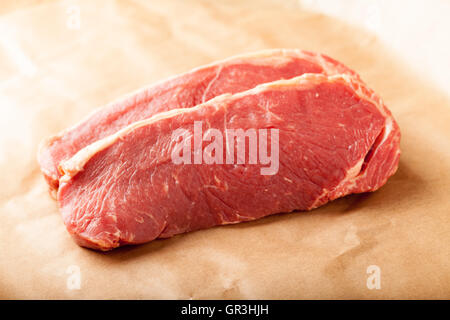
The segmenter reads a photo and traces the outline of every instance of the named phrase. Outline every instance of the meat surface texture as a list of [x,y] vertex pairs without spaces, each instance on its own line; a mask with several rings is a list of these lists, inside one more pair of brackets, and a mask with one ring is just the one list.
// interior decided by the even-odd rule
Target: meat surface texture
[[43,142],[39,148],[38,161],[45,178],[53,191],[57,190],[62,172],[57,168],[61,162],[67,160],[84,147],[100,139],[108,136],[136,121],[146,119],[157,113],[178,108],[190,108],[224,93],[238,93],[252,88],[259,84],[282,79],[289,79],[307,73],[320,73],[328,75],[341,74],[348,74],[358,77],[354,72],[338,62],[324,55],[299,50],[275,49],[251,54],[238,56],[196,69],[140,90],[104,107],[100,108],[76,125]]
[[[62,175],[58,192],[58,201],[66,227],[80,245],[101,250],[109,250],[122,245],[144,243],[149,241],[203,228],[252,220],[277,213],[312,209],[344,195],[377,190],[396,171],[400,155],[399,145],[400,132],[397,124],[381,100],[356,77],[349,75],[306,74],[289,80],[282,80],[260,85],[252,89],[234,94],[225,94],[191,108],[177,109],[157,114],[151,118],[136,122],[105,138],[97,141],[77,153],[69,160],[61,164]],[[201,120],[203,133],[215,128],[225,136],[229,129],[279,129],[279,168],[275,175],[262,175],[260,169],[267,166],[260,164],[175,164],[171,158],[177,143],[172,136],[174,130],[181,128],[193,133],[195,124]],[[196,97],[194,104],[208,99],[199,98],[208,90],[201,90],[200,97]],[[182,98],[179,106],[187,106]],[[201,147],[203,152],[207,145],[203,143]]]

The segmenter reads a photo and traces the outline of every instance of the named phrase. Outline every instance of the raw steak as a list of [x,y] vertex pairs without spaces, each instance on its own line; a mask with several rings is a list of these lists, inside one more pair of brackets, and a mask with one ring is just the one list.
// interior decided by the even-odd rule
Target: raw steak
[[61,174],[57,167],[61,161],[67,160],[82,148],[100,139],[116,132],[120,129],[136,121],[146,119],[159,112],[166,111],[176,108],[186,108],[191,107],[224,93],[235,93],[250,89],[259,84],[282,79],[289,79],[307,73],[323,73],[329,75],[346,73],[358,77],[354,72],[338,62],[324,55],[298,50],[282,50],[278,49],[264,51],[252,54],[238,56],[193,70],[187,73],[172,78],[136,92],[118,101],[99,109],[76,125],[43,142],[39,150],[38,159],[43,173],[52,190],[57,190]]
[[[80,245],[101,250],[109,250],[122,245],[143,243],[158,238],[166,238],[181,233],[214,226],[252,220],[276,213],[313,209],[329,201],[350,194],[377,190],[396,171],[400,154],[399,145],[400,131],[390,112],[376,95],[357,79],[346,75],[306,74],[290,80],[282,80],[258,86],[250,90],[235,94],[225,94],[192,108],[172,110],[135,123],[104,139],[98,141],[83,149],[68,161],[61,165],[64,175],[60,180],[58,201],[66,227]],[[262,175],[260,169],[268,166],[261,164],[174,164],[172,156],[178,142],[172,138],[173,131],[181,128],[193,133],[195,124],[201,121],[203,132],[215,128],[225,136],[229,129],[279,129],[279,168],[274,175]],[[203,142],[201,149],[204,153],[209,143]]]

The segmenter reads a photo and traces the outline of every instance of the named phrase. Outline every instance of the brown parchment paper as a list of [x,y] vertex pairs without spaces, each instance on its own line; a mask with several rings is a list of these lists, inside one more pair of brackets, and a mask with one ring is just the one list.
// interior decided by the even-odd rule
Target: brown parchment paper
[[[306,11],[295,1],[160,1],[25,1],[23,5],[5,4],[0,13],[0,178],[0,298],[114,298],[271,298],[275,299],[332,298],[450,298],[450,105],[448,97],[412,66],[403,64],[401,55],[391,53],[376,36],[361,29],[323,15]],[[37,146],[40,140],[80,120],[94,108],[133,90],[166,77],[230,55],[262,49],[280,47],[305,49],[326,53],[353,68],[382,96],[398,121],[402,131],[402,156],[398,172],[376,193],[347,196],[314,211],[277,215],[254,222],[199,231],[139,246],[119,249],[108,253],[99,253],[78,247],[66,232],[55,201],[50,198],[36,161]],[[380,269],[381,288],[369,290],[367,268],[373,265]],[[81,278],[79,289],[70,284],[77,269]],[[79,12],[80,24],[73,20]]]

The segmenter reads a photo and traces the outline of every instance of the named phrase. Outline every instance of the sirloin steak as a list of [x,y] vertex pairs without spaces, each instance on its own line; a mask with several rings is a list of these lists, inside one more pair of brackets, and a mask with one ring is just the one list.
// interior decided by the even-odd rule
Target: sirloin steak
[[[252,89],[232,95],[226,94],[192,108],[178,109],[158,114],[151,118],[137,122],[83,149],[60,166],[64,174],[60,181],[58,201],[66,228],[80,245],[101,250],[109,250],[122,245],[143,243],[159,238],[166,238],[181,233],[213,226],[252,220],[276,213],[312,209],[344,195],[377,190],[396,171],[400,155],[399,145],[400,133],[397,123],[379,98],[358,79],[347,75],[305,74],[290,80],[282,80],[260,85]],[[210,129],[216,129],[224,134],[231,129],[262,129],[277,128],[279,132],[279,169],[274,175],[260,175],[261,164],[174,164],[171,158],[177,143],[172,137],[174,130],[181,128],[193,133],[197,121],[202,121],[203,133]],[[206,144],[202,143],[201,150],[205,152]]]
[[116,132],[120,129],[134,122],[148,118],[157,113],[177,108],[187,108],[192,107],[224,93],[236,93],[250,89],[259,84],[282,79],[289,79],[307,73],[321,73],[329,75],[338,74],[348,74],[358,77],[356,73],[340,63],[324,55],[293,49],[274,49],[234,57],[195,69],[187,73],[174,77],[138,91],[95,111],[84,120],[72,127],[44,141],[39,148],[38,159],[41,169],[53,193],[58,187],[61,173],[58,167],[61,162],[67,160],[82,148],[98,140]]

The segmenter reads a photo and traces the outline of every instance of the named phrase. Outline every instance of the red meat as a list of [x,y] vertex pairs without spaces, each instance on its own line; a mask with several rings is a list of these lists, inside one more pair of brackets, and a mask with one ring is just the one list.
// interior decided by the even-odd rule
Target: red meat
[[[340,75],[305,74],[290,80],[283,80],[261,85],[249,90],[232,95],[226,94],[192,108],[178,109],[158,114],[151,118],[136,122],[109,136],[92,144],[61,165],[64,175],[59,182],[58,201],[66,227],[80,245],[101,250],[109,250],[122,245],[142,243],[216,225],[230,224],[257,219],[272,214],[297,210],[310,210],[336,198],[350,194],[377,190],[396,171],[400,154],[399,146],[400,132],[397,124],[381,100],[356,77]],[[274,175],[262,175],[261,169],[268,166],[260,163],[250,164],[248,160],[242,164],[174,164],[172,156],[178,143],[172,137],[174,130],[182,128],[191,133],[198,122],[202,124],[203,133],[215,128],[225,136],[229,129],[277,129],[279,133],[279,167]],[[207,89],[202,91],[193,103],[206,100],[201,98]],[[203,142],[201,151],[205,151],[208,144]],[[129,105],[136,106],[135,98]],[[179,105],[186,106],[182,98]],[[223,154],[229,152],[224,145]],[[152,107],[159,110],[159,104]]]
[[177,108],[185,108],[192,107],[224,93],[236,93],[250,89],[259,84],[282,79],[289,79],[307,73],[321,73],[329,75],[338,74],[348,74],[358,77],[354,72],[338,62],[326,56],[299,50],[270,50],[252,54],[238,56],[193,70],[187,73],[172,78],[136,92],[105,107],[99,109],[78,124],[41,143],[38,159],[42,171],[52,191],[57,190],[61,173],[58,169],[60,162],[67,160],[84,147],[119,130],[136,121],[146,119],[159,112],[166,111]]

